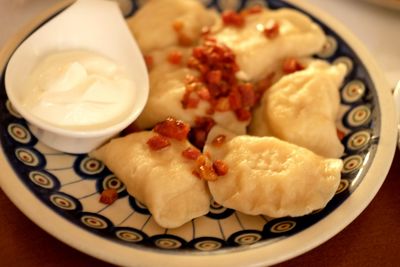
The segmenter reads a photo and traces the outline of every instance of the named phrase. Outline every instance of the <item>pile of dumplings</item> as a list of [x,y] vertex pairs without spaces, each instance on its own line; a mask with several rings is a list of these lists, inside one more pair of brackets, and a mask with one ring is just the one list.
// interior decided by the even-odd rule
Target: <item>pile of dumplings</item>
[[[240,27],[225,25],[220,15],[194,0],[152,0],[147,3],[128,20],[128,24],[144,55],[151,56],[153,66],[149,69],[150,93],[147,105],[135,124],[141,130],[112,140],[89,155],[101,161],[126,185],[128,193],[147,206],[157,223],[164,228],[176,228],[195,218],[208,213],[211,198],[223,206],[251,215],[264,215],[272,217],[301,216],[323,208],[334,195],[338,187],[343,163],[339,158],[345,150],[338,136],[335,122],[337,118],[340,104],[339,90],[347,71],[345,66],[340,64],[335,65],[310,57],[322,50],[327,38],[321,28],[305,15],[290,9],[269,10],[264,8],[245,18],[244,24]],[[211,30],[210,35],[219,43],[223,44],[233,51],[239,69],[236,74],[238,80],[254,84],[273,74],[272,84],[261,96],[252,110],[252,119],[239,120],[232,110],[219,111],[209,114],[210,103],[202,100],[196,108],[183,108],[182,99],[186,89],[185,77],[198,74],[196,70],[189,68],[184,64],[172,64],[166,59],[172,51],[179,51],[183,63],[191,56],[195,45],[202,42],[204,26]],[[211,182],[192,174],[196,162],[181,156],[182,150],[195,147],[187,140],[171,140],[168,147],[156,151],[149,148],[147,142],[154,134],[150,129],[168,117],[173,117],[192,126],[196,126],[196,118],[203,117],[211,118],[215,123],[207,137],[202,152],[213,161],[220,160],[229,167],[229,171]],[[259,25],[267,24],[271,19],[279,23],[279,34],[273,38],[267,38],[259,32]],[[304,67],[291,73],[282,72],[282,65],[286,58],[296,58]],[[192,43],[183,45],[173,26],[177,20],[184,26],[180,31]],[[224,143],[218,146],[212,144],[217,136],[224,136]]]

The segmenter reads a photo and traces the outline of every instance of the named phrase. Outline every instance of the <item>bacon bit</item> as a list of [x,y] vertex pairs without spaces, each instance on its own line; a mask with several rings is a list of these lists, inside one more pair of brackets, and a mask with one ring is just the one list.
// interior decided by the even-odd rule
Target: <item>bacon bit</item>
[[251,119],[251,112],[249,110],[242,108],[241,109],[235,110],[235,112],[236,116],[239,121],[249,121],[247,120]]
[[164,136],[158,135],[156,135],[152,137],[147,141],[147,144],[150,148],[152,150],[156,150],[154,151],[160,150],[171,145],[170,141],[166,138]]
[[126,127],[121,133],[121,136],[125,136],[129,134],[141,131],[141,129],[134,123],[132,123]]
[[214,107],[216,111],[222,112],[229,111],[230,109],[230,102],[228,97],[222,97],[218,99],[217,102]]
[[214,146],[219,147],[225,142],[226,138],[226,136],[224,135],[219,135],[217,136],[213,139],[212,144]]
[[218,176],[223,176],[227,174],[229,169],[227,165],[221,160],[215,160],[213,163],[213,168],[215,172]]
[[113,188],[108,188],[101,193],[100,200],[99,200],[101,203],[109,205],[113,203],[117,200],[118,196],[118,192]]
[[172,24],[172,28],[173,28],[175,32],[181,32],[184,27],[184,26],[183,22],[179,20],[175,20]]
[[189,134],[189,139],[197,148],[201,149],[204,147],[207,136],[212,127],[216,124],[215,123],[213,119],[208,117],[197,117],[195,121],[195,125],[191,130]]
[[177,65],[181,64],[182,58],[182,53],[179,51],[173,51],[169,53],[167,58],[169,62],[170,63],[176,65]]
[[271,73],[264,78],[257,82],[254,87],[255,95],[255,103],[259,103],[265,91],[271,87],[273,78],[274,78],[275,74],[276,73]]
[[253,85],[249,83],[239,84],[238,88],[241,98],[242,105],[245,107],[250,107],[254,106],[256,102],[255,101],[256,99]]
[[283,66],[282,69],[285,74],[289,74],[294,72],[299,71],[304,69],[304,67],[297,59],[293,58],[288,58],[283,62]]
[[183,98],[181,101],[182,105],[184,109],[194,108],[198,108],[197,107],[199,103],[200,99],[196,97],[193,97],[193,93],[195,92],[186,90],[184,94]]
[[221,82],[222,76],[222,71],[220,70],[214,70],[209,72],[208,72],[206,76],[207,81],[209,84],[213,84],[217,85]]
[[178,41],[179,45],[186,47],[191,46],[193,42],[193,41],[188,35],[183,32],[179,32],[177,37],[178,37]]
[[338,129],[337,130],[337,135],[340,141],[341,140],[342,141],[344,139],[345,135],[346,134],[342,131]]
[[196,92],[200,99],[205,100],[210,100],[211,98],[211,96],[209,90],[205,87],[203,86],[202,88],[196,91]]
[[245,19],[243,15],[234,11],[230,10],[229,10],[222,12],[222,19],[224,24],[227,25],[237,27],[241,27],[244,25],[245,21]]
[[239,91],[236,87],[231,90],[231,91],[228,98],[229,98],[229,101],[230,107],[232,110],[236,110],[241,108],[242,106],[242,101],[241,96]]
[[193,175],[200,179],[201,179],[200,175],[197,170],[193,170],[192,173]]
[[144,59],[148,70],[151,70],[152,69],[154,64],[154,60],[152,56],[150,55],[144,55]]
[[276,38],[279,34],[280,30],[280,25],[276,20],[272,19],[270,19],[264,27],[263,33],[267,38],[272,39]]
[[187,136],[190,130],[190,126],[182,121],[171,117],[169,117],[164,121],[160,122],[156,124],[153,130],[154,132],[158,133],[163,136],[175,139],[181,141],[187,139]]
[[197,159],[201,154],[201,153],[198,149],[194,148],[188,148],[183,151],[182,152],[182,156],[190,160],[197,160]]
[[215,181],[218,177],[214,170],[213,165],[209,159],[206,156],[202,155],[198,157],[196,161],[196,169],[193,171],[198,174],[200,178],[205,180],[208,181]]

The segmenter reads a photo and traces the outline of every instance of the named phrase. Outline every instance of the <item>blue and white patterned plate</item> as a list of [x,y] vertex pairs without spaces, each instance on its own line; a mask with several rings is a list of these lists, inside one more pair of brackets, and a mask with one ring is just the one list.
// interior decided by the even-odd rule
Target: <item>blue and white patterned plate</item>
[[[325,208],[306,216],[294,218],[289,217],[276,219],[263,216],[249,216],[223,207],[215,203],[210,203],[210,212],[205,216],[197,218],[177,229],[165,229],[158,226],[145,206],[127,194],[125,187],[102,163],[85,155],[75,155],[58,152],[45,146],[32,135],[26,122],[13,108],[7,98],[4,87],[4,67],[10,55],[21,40],[11,43],[4,51],[0,98],[0,138],[3,152],[0,159],[2,188],[14,203],[29,217],[48,232],[74,247],[101,259],[122,265],[147,266],[161,265],[166,266],[236,266],[273,264],[298,255],[322,243],[345,227],[368,205],[380,187],[387,173],[393,157],[396,141],[395,113],[389,89],[361,44],[336,22],[305,4],[295,4],[278,0],[261,1],[253,0],[245,1],[202,1],[208,6],[220,9],[233,8],[238,9],[254,4],[261,4],[273,9],[288,7],[307,13],[321,26],[329,37],[323,52],[314,56],[333,62],[344,62],[349,70],[341,91],[341,118],[338,122],[338,128],[345,133],[343,143],[346,148],[341,183],[334,197]],[[118,200],[110,206],[99,202],[99,193],[107,188],[115,188],[118,192]],[[131,16],[143,1],[122,1],[126,16]],[[62,4],[49,13],[50,17],[67,4]]]

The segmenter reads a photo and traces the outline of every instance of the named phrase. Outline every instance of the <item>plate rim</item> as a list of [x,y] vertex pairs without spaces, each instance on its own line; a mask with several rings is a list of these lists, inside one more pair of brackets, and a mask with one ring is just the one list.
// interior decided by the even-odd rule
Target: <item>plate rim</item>
[[[182,253],[160,253],[155,250],[146,250],[125,246],[102,238],[73,224],[57,214],[46,206],[18,179],[4,179],[16,175],[9,164],[2,147],[0,154],[0,168],[3,172],[0,186],[11,201],[31,220],[45,231],[63,242],[76,249],[95,257],[111,263],[127,266],[201,266],[212,263],[213,266],[262,266],[274,264],[296,257],[322,244],[345,228],[350,223],[365,209],[375,196],[383,183],[390,168],[395,152],[397,139],[396,116],[393,98],[390,92],[390,87],[383,74],[364,45],[337,20],[311,4],[294,0],[285,0],[289,3],[306,11],[335,31],[356,53],[363,63],[377,89],[376,93],[380,104],[385,102],[385,109],[381,109],[381,119],[380,140],[375,156],[384,165],[377,166],[377,160],[373,161],[366,175],[358,187],[344,202],[328,215],[310,227],[294,235],[264,246],[257,246],[251,249],[235,250],[230,253],[204,253],[200,254]],[[2,69],[15,46],[23,40],[31,30],[53,14],[70,4],[72,0],[63,0],[42,13],[29,23],[15,36],[8,41],[0,53],[0,65]],[[305,244],[301,240],[312,240]],[[236,257],[231,257],[234,252]],[[32,210],[32,205],[36,206]],[[330,226],[334,224],[334,229]]]

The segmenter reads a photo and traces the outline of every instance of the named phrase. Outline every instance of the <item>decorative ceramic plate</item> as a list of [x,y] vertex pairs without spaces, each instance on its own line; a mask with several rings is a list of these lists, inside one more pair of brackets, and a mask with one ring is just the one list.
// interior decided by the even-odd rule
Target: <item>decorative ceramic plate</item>
[[400,0],[365,0],[365,1],[381,6],[392,9],[400,11]]
[[[3,52],[3,66],[0,96],[0,135],[2,151],[0,160],[2,188],[14,203],[32,220],[51,234],[77,249],[99,258],[119,265],[146,266],[248,266],[274,264],[301,254],[324,242],[344,228],[368,205],[379,189],[388,171],[393,157],[396,141],[395,113],[389,88],[362,45],[339,24],[311,6],[278,0],[262,1],[211,1],[203,1],[207,5],[218,9],[235,8],[239,9],[256,2],[275,10],[284,7],[296,9],[309,15],[321,26],[328,36],[324,51],[314,56],[333,62],[344,62],[349,70],[341,91],[341,116],[337,126],[347,134],[342,142],[346,148],[341,182],[335,196],[325,208],[306,216],[294,218],[289,217],[276,219],[263,216],[249,216],[212,203],[209,213],[188,223],[177,229],[165,229],[158,226],[144,205],[128,195],[124,185],[98,161],[90,158],[86,154],[79,155],[65,154],[46,147],[32,135],[26,122],[13,108],[7,98],[4,87],[4,68],[9,57],[23,37],[11,43]],[[107,188],[116,188],[119,199],[110,206],[99,202],[99,193]],[[132,15],[142,1],[124,1],[125,14]],[[47,19],[66,6],[65,2],[48,14]],[[26,34],[35,30],[32,26]]]

